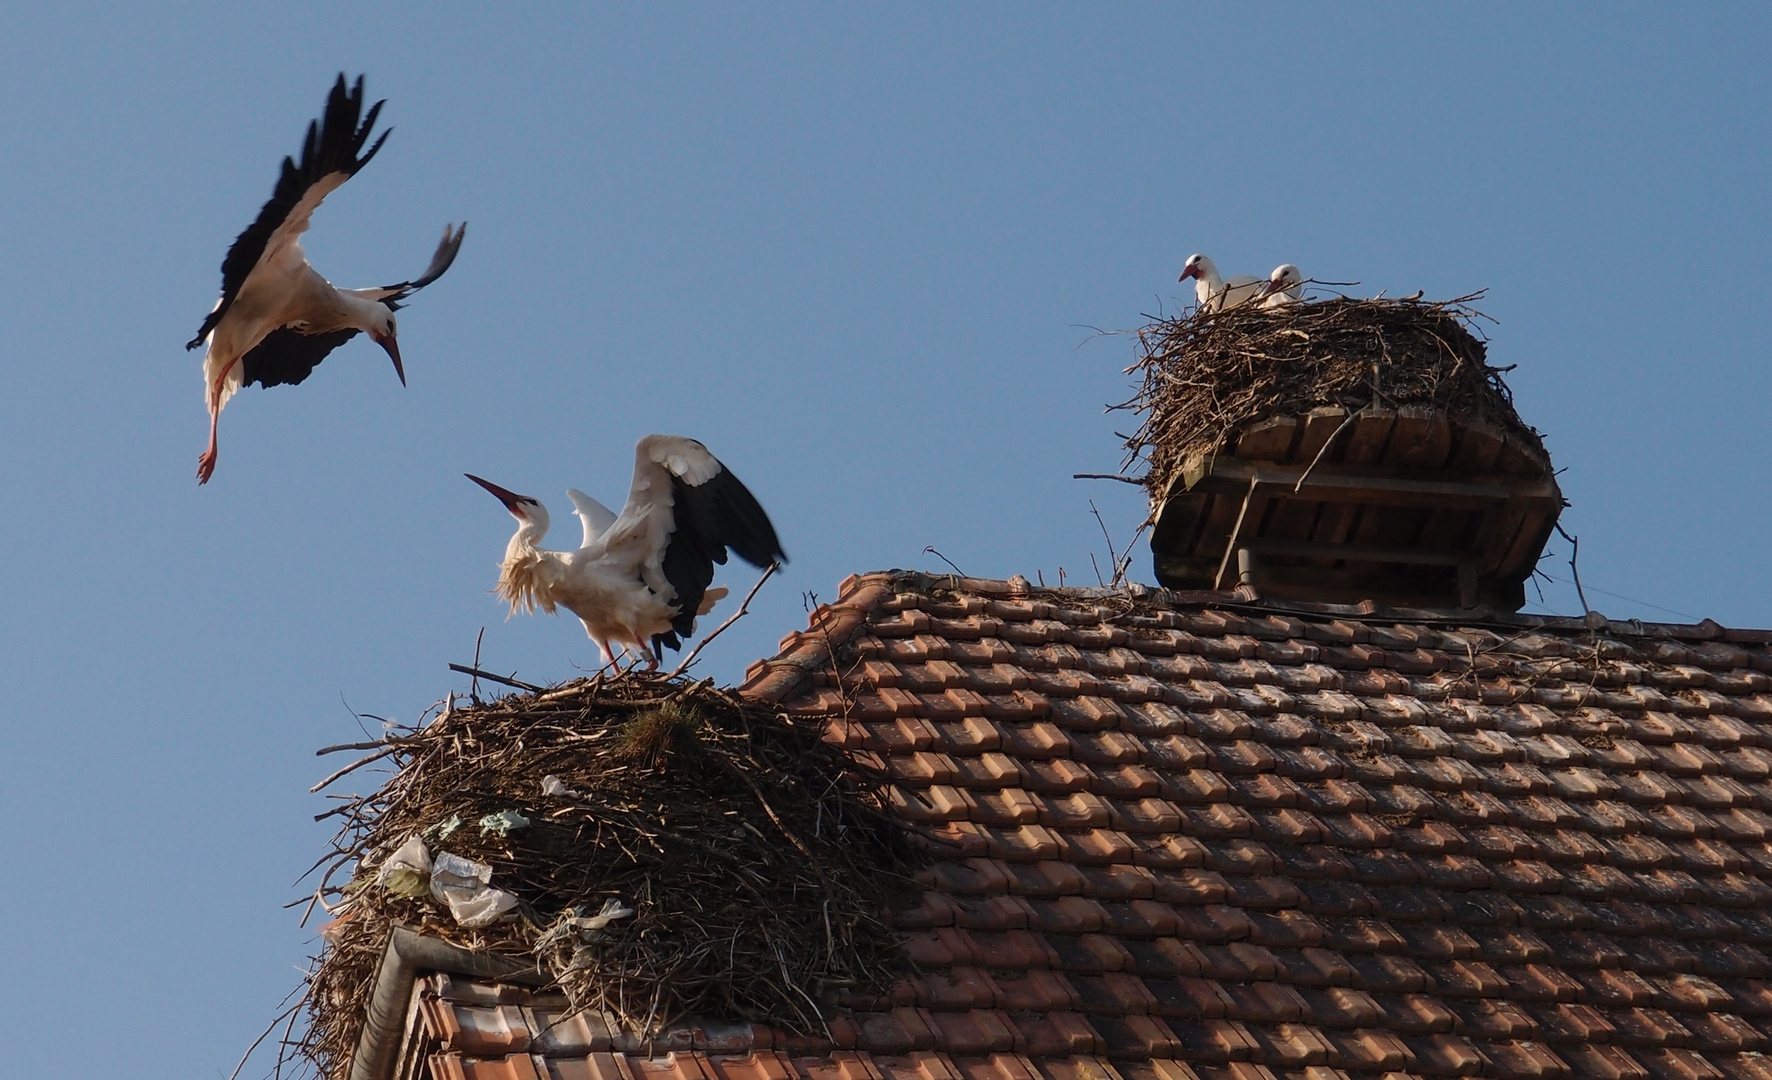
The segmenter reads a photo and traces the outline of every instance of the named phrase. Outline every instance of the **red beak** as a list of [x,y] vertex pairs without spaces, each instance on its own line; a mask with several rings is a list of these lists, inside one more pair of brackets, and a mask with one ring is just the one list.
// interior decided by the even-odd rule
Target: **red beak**
[[396,337],[392,335],[384,336],[374,335],[374,339],[389,355],[403,387],[407,385]]
[[500,486],[471,474],[463,474],[469,479],[479,485],[499,499],[512,514],[521,518],[525,516],[521,509],[521,502],[525,497],[516,494]]
[[1186,280],[1191,277],[1195,277],[1197,273],[1197,268],[1193,266],[1186,266],[1178,279],[1178,283]]

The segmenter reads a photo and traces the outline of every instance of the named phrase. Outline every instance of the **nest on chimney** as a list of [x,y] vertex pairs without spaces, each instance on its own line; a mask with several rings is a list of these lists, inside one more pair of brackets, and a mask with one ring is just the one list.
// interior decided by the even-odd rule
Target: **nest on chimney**
[[1459,420],[1499,427],[1543,455],[1542,436],[1519,417],[1500,369],[1487,364],[1485,343],[1471,330],[1482,314],[1471,307],[1482,292],[1444,301],[1339,298],[1266,309],[1250,304],[1216,312],[1196,310],[1175,319],[1158,319],[1137,332],[1142,356],[1127,373],[1142,373],[1142,383],[1134,397],[1119,407],[1143,412],[1143,423],[1127,441],[1126,469],[1145,461],[1144,485],[1160,500],[1189,460],[1229,451],[1244,426],[1273,416],[1302,415],[1318,407],[1428,407]]
[[[823,1013],[846,993],[882,993],[902,966],[887,914],[912,904],[921,890],[906,877],[925,859],[923,844],[887,813],[885,779],[822,738],[823,720],[802,721],[703,682],[629,672],[462,708],[450,703],[430,722],[354,748],[374,750],[354,766],[390,760],[394,770],[380,790],[348,801],[317,892],[338,917],[322,931],[327,945],[308,979],[308,1030],[292,1044],[322,1078],[342,1077],[356,1051],[380,959],[393,926],[403,925],[467,949],[503,954],[549,975],[577,1008],[605,1012],[628,1033],[647,1040],[687,1015],[749,1020],[800,1034],[823,1034]],[[491,867],[490,886],[516,895],[516,909],[488,926],[460,926],[423,872],[380,873],[413,836],[424,841],[433,860],[446,853]],[[348,885],[333,886],[334,871],[351,873]],[[599,913],[627,911],[595,927]]]

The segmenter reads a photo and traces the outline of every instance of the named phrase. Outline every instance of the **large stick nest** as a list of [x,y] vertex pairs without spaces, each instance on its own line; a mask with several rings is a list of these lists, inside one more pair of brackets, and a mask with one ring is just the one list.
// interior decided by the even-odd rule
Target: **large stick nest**
[[1351,412],[1363,407],[1425,406],[1461,420],[1501,428],[1544,457],[1542,437],[1519,417],[1500,369],[1487,364],[1485,343],[1471,331],[1480,314],[1470,306],[1482,293],[1441,302],[1343,298],[1264,309],[1248,304],[1218,312],[1195,311],[1174,319],[1158,319],[1138,332],[1141,357],[1130,371],[1142,372],[1142,386],[1124,406],[1145,413],[1142,425],[1128,440],[1127,467],[1146,460],[1145,485],[1160,499],[1188,460],[1231,450],[1243,426],[1272,416],[1303,415],[1315,407],[1340,406]]
[[[341,1077],[356,1047],[376,968],[392,925],[404,924],[466,948],[497,951],[537,965],[581,1008],[606,1011],[641,1039],[690,1014],[769,1023],[797,1033],[823,1032],[821,1012],[840,990],[878,991],[891,984],[897,946],[882,917],[917,894],[907,877],[922,847],[884,812],[883,781],[821,739],[822,723],[800,721],[704,684],[630,674],[445,712],[426,726],[360,747],[392,759],[396,768],[381,790],[335,809],[345,822],[324,865],[355,870],[350,884],[335,890],[323,880],[320,895],[345,897],[343,917],[326,930],[328,945],[310,978],[308,1030],[299,1047],[322,1076]],[[521,903],[505,920],[479,930],[462,929],[430,896],[404,897],[376,882],[379,865],[415,833],[440,850],[491,865],[491,885],[514,893]],[[594,915],[611,898],[634,911],[592,934],[559,934],[562,915]],[[512,810],[529,822],[502,834],[477,823]],[[569,794],[544,795],[545,777],[558,778]]]

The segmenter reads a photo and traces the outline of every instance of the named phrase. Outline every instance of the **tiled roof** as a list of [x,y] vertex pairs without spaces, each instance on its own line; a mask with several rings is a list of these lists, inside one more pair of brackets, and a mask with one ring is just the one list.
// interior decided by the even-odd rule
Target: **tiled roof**
[[774,659],[752,667],[744,692],[830,722],[830,737],[889,773],[899,813],[945,839],[952,849],[926,870],[922,905],[896,917],[917,974],[830,1021],[832,1040],[793,1040],[751,1027],[679,1032],[676,1047],[627,1045],[588,1019],[550,1030],[547,999],[468,982],[422,991],[414,1029],[437,1077],[671,1080],[1246,1080],[1390,1077],[1772,1077],[1772,795],[1772,632],[1510,616],[1470,625],[1449,612],[1308,611],[1238,603],[1230,594],[1030,590],[1026,584],[886,573],[853,578]]

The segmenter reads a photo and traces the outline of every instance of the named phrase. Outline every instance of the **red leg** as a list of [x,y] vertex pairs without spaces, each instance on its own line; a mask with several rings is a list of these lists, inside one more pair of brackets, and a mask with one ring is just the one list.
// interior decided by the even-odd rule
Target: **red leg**
[[200,456],[197,478],[200,485],[207,483],[213,474],[218,453],[217,440],[217,426],[220,412],[211,410],[211,420],[207,448]]
[[210,409],[210,425],[208,443],[206,449],[200,457],[197,478],[200,485],[207,483],[213,474],[218,453],[217,438],[217,428],[222,399],[222,388],[228,374],[239,361],[239,358],[229,363],[217,377],[209,393]]

